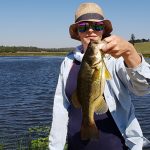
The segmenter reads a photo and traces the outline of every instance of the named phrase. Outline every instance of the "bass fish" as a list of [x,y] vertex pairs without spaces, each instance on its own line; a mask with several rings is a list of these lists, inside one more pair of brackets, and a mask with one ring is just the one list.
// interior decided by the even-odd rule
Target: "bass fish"
[[108,111],[108,107],[103,96],[104,89],[105,85],[105,81],[108,79],[111,79],[111,75],[106,67],[104,60],[104,55],[101,49],[102,44],[104,44],[104,41],[98,40],[96,41],[90,41],[90,42],[86,51],[83,57],[82,61],[78,75],[77,82],[77,87],[75,91],[74,91],[72,95],[71,100],[75,108],[81,108],[82,110],[82,117],[81,132],[80,130],[81,136],[81,140],[84,140],[95,139],[99,138],[99,131],[95,123],[94,117],[94,113],[102,114],[107,112]]

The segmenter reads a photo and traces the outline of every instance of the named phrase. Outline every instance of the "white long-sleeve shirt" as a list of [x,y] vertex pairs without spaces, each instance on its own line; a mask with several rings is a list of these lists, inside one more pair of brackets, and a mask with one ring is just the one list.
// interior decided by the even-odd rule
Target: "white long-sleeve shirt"
[[[134,68],[127,68],[125,67],[123,58],[116,59],[111,57],[105,59],[107,67],[112,76],[112,80],[106,81],[104,93],[105,99],[109,108],[109,110],[121,133],[125,140],[125,144],[132,150],[141,150],[144,145],[150,143],[143,135],[141,128],[136,117],[134,113],[134,107],[132,103],[131,98],[129,91],[141,96],[150,93],[150,65],[145,61],[143,57],[141,63],[138,67]],[[70,53],[64,60],[61,65],[60,70],[58,81],[54,98],[53,112],[53,116],[51,129],[49,137],[49,150],[63,150],[64,146],[66,142],[67,133],[68,117],[68,108],[70,104],[65,93],[65,88],[68,75],[73,63],[74,57],[74,53]]]

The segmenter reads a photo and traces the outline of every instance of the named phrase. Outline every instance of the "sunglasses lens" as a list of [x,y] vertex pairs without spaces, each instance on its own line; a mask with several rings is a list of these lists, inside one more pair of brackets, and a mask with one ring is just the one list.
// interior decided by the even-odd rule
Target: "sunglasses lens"
[[84,23],[79,23],[78,26],[78,32],[85,32],[87,28],[87,24],[83,22]]
[[91,28],[95,31],[103,31],[104,29],[104,23],[102,22],[98,22],[90,23],[86,22],[83,22],[79,23],[77,28],[78,30],[78,32],[85,32],[90,28]]
[[101,22],[93,24],[93,30],[98,31],[103,31],[104,30],[104,26],[103,22]]

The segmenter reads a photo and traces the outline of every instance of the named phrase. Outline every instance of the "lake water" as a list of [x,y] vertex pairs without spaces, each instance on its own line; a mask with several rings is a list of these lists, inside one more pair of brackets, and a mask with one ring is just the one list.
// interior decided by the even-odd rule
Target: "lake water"
[[[15,138],[19,136],[24,135],[27,133],[28,128],[35,126],[50,126],[51,124],[52,116],[53,98],[58,76],[60,64],[64,57],[0,57],[0,144],[6,144],[7,149],[13,150],[14,142],[16,142]],[[138,97],[133,95],[133,102],[135,106],[136,111],[136,115],[138,118],[143,130],[145,136],[150,140],[150,94],[143,97]],[[149,62],[150,62],[150,59],[145,59]]]

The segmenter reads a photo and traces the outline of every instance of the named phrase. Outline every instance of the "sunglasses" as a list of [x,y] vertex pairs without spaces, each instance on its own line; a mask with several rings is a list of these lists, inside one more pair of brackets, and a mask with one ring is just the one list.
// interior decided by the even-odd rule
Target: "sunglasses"
[[81,33],[85,32],[91,28],[92,29],[95,31],[103,31],[104,29],[104,24],[101,20],[101,22],[84,22],[78,23],[77,29],[79,33],[80,31]]

